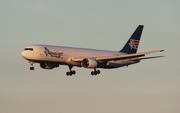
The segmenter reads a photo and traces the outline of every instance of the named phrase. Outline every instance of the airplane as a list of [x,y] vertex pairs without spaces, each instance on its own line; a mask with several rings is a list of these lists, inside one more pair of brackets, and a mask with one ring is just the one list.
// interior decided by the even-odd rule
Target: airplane
[[127,66],[138,63],[142,60],[156,58],[164,57],[165,56],[160,56],[144,57],[145,55],[159,52],[163,52],[165,50],[157,50],[137,53],[138,48],[140,41],[140,40],[144,25],[139,25],[129,39],[122,49],[119,51],[114,51],[102,50],[94,49],[80,48],[74,47],[56,46],[52,45],[36,44],[30,45],[26,47],[25,48],[22,52],[21,54],[23,58],[29,61],[30,66],[30,70],[34,70],[34,68],[33,64],[35,63],[39,63],[41,68],[46,69],[51,69],[59,67],[61,65],[66,65],[69,67],[69,71],[65,73],[67,76],[71,76],[76,74],[76,71],[71,69],[75,66],[78,67],[82,67],[95,70],[91,71],[91,75],[95,75],[100,74],[100,70],[97,70],[97,68],[110,69],[118,68],[120,67]]

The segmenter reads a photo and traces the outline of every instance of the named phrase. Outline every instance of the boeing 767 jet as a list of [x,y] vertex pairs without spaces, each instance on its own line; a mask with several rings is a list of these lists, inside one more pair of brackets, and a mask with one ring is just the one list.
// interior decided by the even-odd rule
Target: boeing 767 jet
[[41,68],[46,69],[51,69],[59,67],[59,65],[66,65],[69,67],[69,71],[65,74],[68,76],[71,76],[77,73],[73,70],[72,69],[74,66],[88,68],[93,69],[93,70],[90,75],[95,75],[100,74],[100,70],[96,70],[101,68],[108,69],[118,68],[120,67],[127,66],[138,63],[142,60],[147,59],[163,57],[163,56],[144,57],[146,56],[144,55],[165,51],[163,50],[157,50],[145,52],[141,52],[137,53],[137,50],[139,45],[142,32],[143,28],[143,25],[139,25],[134,32],[122,49],[119,51],[115,51],[99,50],[95,49],[77,48],[73,47],[57,46],[51,45],[35,44],[27,46],[22,52],[21,54],[23,58],[29,61],[30,66],[30,70],[34,70],[34,68],[33,64],[35,63],[39,63]]

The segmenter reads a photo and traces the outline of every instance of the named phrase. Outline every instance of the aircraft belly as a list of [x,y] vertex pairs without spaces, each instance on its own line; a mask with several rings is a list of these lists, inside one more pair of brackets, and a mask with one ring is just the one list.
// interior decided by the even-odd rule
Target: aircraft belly
[[103,68],[109,68],[109,69],[113,68],[117,68],[130,65],[138,63],[140,61],[133,61],[127,60],[125,61],[110,61],[106,63],[108,64],[104,65],[98,67]]

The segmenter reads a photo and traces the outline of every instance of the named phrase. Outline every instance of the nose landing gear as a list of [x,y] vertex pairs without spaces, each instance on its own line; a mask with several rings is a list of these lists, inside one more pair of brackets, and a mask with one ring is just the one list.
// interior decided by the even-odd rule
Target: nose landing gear
[[29,61],[30,66],[30,70],[34,70],[35,69],[33,65],[35,63],[33,61]]
[[34,67],[30,67],[30,70],[34,70]]

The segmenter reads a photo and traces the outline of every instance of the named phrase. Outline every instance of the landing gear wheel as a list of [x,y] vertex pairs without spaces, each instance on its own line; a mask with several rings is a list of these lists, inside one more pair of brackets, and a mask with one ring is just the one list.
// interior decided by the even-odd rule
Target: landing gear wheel
[[97,72],[95,70],[94,75],[97,75]]
[[66,75],[69,76],[70,74],[70,72],[66,72]]
[[99,74],[100,74],[100,70],[97,70],[96,73]]
[[76,73],[77,72],[73,70],[72,73],[73,74],[75,75]]
[[68,76],[71,76],[76,74],[76,71],[69,71],[71,72],[66,72],[67,77]]
[[92,77],[94,75],[100,74],[100,70],[96,70],[96,69],[95,67],[94,71],[91,72]]
[[68,73],[70,73],[70,76],[72,76],[72,71]]
[[34,70],[34,67],[30,67],[30,70]]
[[92,71],[91,73],[92,77],[94,75],[94,71]]
[[69,66],[69,70],[71,71],[65,73],[67,74],[65,75],[69,76],[70,75],[71,76],[76,74],[76,71],[72,70],[72,67],[74,66]]

